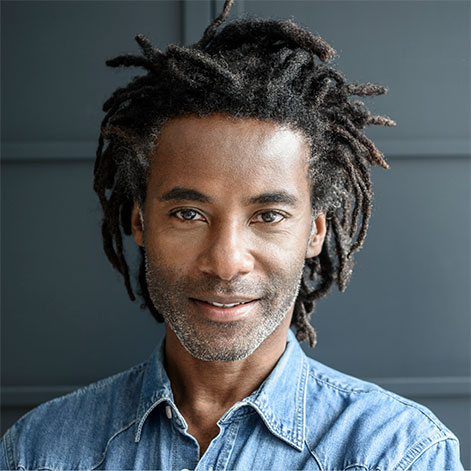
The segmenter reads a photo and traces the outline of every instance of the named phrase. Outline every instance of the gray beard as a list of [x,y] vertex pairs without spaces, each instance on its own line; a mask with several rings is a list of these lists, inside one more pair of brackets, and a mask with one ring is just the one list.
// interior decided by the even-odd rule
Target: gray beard
[[[197,281],[191,280],[177,274],[169,268],[153,266],[145,253],[146,279],[149,293],[154,305],[186,350],[195,358],[206,361],[235,361],[244,359],[251,355],[280,325],[292,308],[299,292],[304,261],[295,263],[284,275],[270,276],[267,281],[247,281],[240,278],[229,281],[223,281],[216,278],[205,278]],[[188,296],[201,293],[211,293],[217,295],[229,295],[233,294],[244,295],[259,299],[253,309],[257,311],[257,316],[253,317],[253,310],[246,319],[234,322],[215,322],[201,317],[195,314],[195,308]]]

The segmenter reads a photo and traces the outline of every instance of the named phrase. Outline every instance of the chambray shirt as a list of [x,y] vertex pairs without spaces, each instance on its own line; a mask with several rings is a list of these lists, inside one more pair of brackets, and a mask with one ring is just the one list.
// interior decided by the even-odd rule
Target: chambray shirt
[[220,431],[201,458],[197,441],[187,432],[187,424],[175,405],[169,380],[164,368],[164,343],[154,351],[149,360],[126,371],[41,405],[21,418],[3,437],[0,449],[0,469],[80,470],[90,469],[229,470],[462,470],[457,439],[429,410],[379,387],[335,371],[306,356],[290,330],[286,349],[273,371],[256,391],[231,407],[218,421]]

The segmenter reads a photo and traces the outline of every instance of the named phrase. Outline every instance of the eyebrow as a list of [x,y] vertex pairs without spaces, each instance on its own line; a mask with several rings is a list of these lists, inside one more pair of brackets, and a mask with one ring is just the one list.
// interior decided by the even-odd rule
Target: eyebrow
[[282,203],[294,207],[298,204],[298,199],[292,194],[285,191],[277,191],[275,192],[270,192],[261,194],[256,196],[249,199],[249,204],[259,204]]
[[[183,187],[175,187],[160,197],[160,201],[195,201],[207,203],[213,201],[210,197],[199,192],[199,191]],[[295,207],[299,200],[292,194],[282,190],[283,191],[268,192],[252,197],[247,200],[247,204],[263,204],[280,203]]]
[[195,190],[187,188],[181,187],[174,187],[174,188],[162,195],[159,199],[162,201],[187,201],[210,202],[211,198]]

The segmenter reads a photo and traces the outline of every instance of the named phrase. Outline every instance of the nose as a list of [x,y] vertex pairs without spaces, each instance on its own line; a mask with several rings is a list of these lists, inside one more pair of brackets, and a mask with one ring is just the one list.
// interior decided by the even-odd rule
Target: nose
[[254,269],[254,258],[249,246],[248,236],[244,233],[244,229],[240,227],[235,223],[230,224],[221,224],[211,229],[204,251],[200,255],[198,261],[200,271],[227,281],[231,280],[241,275],[249,273]]

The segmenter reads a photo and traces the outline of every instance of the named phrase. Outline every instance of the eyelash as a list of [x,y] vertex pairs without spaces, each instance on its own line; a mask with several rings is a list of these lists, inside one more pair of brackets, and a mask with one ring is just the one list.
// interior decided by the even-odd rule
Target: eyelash
[[266,222],[268,221],[256,221],[260,223],[271,224],[276,224],[286,219],[287,219],[287,215],[279,211],[273,210],[265,210],[255,215],[255,217],[263,216],[265,214],[273,214],[280,217],[280,219],[276,221]]
[[192,212],[204,218],[198,211],[190,208],[186,208],[184,209],[179,209],[171,212],[170,215],[178,219],[183,222],[191,222],[200,220],[202,219],[184,219],[183,217],[179,217],[178,215],[179,213],[188,212]]
[[[187,222],[200,221],[205,219],[203,215],[198,211],[190,208],[181,209],[175,210],[170,213],[170,216],[174,217],[183,222]],[[277,224],[288,218],[288,215],[280,211],[276,210],[265,210],[254,215],[254,219],[255,218],[259,217],[265,214],[273,214],[280,217],[280,219],[275,221],[270,222],[264,221],[255,221],[258,223],[273,225],[273,224]],[[198,215],[202,218],[194,219],[186,219],[179,216],[179,213],[183,213],[186,212],[191,212],[196,214],[194,215]]]

